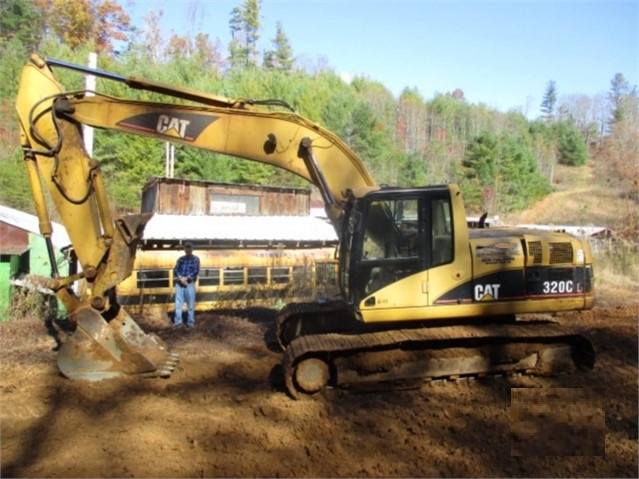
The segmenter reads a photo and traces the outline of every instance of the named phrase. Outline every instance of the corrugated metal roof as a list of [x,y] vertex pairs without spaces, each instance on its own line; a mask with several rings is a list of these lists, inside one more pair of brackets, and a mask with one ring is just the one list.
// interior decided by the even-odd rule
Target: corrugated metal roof
[[[39,225],[39,221],[36,215],[29,214],[15,209],[0,205],[0,220],[15,227],[22,229],[26,231],[40,235]],[[65,228],[60,224],[52,222],[52,242],[55,248],[61,249],[71,244],[71,242]]]
[[[320,218],[309,216],[241,216],[215,215],[199,216],[155,214],[147,224],[144,233],[144,240],[191,240],[280,242],[314,242],[335,243],[338,239],[331,224]],[[32,233],[40,234],[37,216],[4,206],[0,206],[0,221]],[[60,224],[52,222],[53,231],[52,242],[55,247],[60,249],[72,244],[64,227]]]
[[233,216],[223,215],[192,216],[155,214],[147,224],[144,233],[144,240],[206,240],[225,241],[308,242],[322,242],[333,243],[337,241],[337,236],[331,224],[319,218],[308,216]]

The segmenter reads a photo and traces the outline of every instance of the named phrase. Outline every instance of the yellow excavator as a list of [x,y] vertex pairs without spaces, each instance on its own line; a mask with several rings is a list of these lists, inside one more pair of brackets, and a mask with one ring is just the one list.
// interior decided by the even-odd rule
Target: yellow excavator
[[[100,166],[86,152],[81,131],[84,125],[151,137],[277,166],[308,180],[322,192],[328,216],[340,238],[338,248],[340,297],[324,301],[288,304],[276,317],[277,337],[283,351],[282,368],[287,389],[292,396],[315,393],[328,386],[351,388],[408,387],[429,379],[514,373],[549,374],[593,367],[596,355],[590,340],[537,314],[593,308],[594,302],[592,255],[587,243],[566,233],[495,227],[469,228],[460,189],[455,184],[403,188],[377,185],[358,156],[336,135],[298,114],[281,101],[233,99],[32,55],[22,70],[17,101],[24,157],[43,236],[48,240],[52,233],[44,190],[45,186],[69,235],[82,272],[66,277],[55,274],[47,283],[65,305],[75,329],[57,353],[60,370],[69,378],[94,380],[124,375],[169,376],[179,359],[158,336],[145,333],[116,301],[115,287],[131,273],[137,246],[150,215],[142,213],[113,219]],[[52,74],[54,68],[71,69],[170,97],[169,103],[137,101],[86,91],[67,92]],[[71,285],[84,277],[91,294],[76,296]]]

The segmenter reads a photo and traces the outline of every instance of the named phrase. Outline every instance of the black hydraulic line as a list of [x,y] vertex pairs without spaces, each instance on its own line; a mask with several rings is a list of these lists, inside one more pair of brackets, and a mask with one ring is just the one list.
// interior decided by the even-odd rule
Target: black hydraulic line
[[45,61],[49,66],[56,66],[81,72],[87,74],[93,75],[105,78],[116,81],[127,82],[127,77],[102,70],[92,68],[55,59],[46,58]]
[[51,267],[51,274],[52,278],[59,278],[60,276],[58,267],[57,263],[57,259],[55,255],[55,251],[52,242],[51,237],[47,236],[45,238],[45,242],[50,263]]
[[56,59],[47,58],[45,61],[48,66],[53,66],[60,67],[80,72],[86,74],[101,77],[106,79],[123,83],[134,89],[145,90],[187,100],[214,106],[230,107],[237,108],[244,104],[249,105],[281,106],[293,112],[296,112],[289,104],[284,101],[275,99],[262,100],[242,99],[230,99],[226,102],[224,98],[209,95],[189,88],[175,88],[168,85],[140,78],[121,75],[99,69],[92,68]]

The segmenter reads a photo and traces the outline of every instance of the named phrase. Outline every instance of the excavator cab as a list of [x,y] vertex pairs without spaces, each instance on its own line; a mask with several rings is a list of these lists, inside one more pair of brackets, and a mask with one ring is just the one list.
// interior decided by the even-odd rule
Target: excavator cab
[[452,214],[449,189],[445,187],[410,188],[383,188],[354,200],[345,220],[346,226],[343,230],[340,252],[343,290],[354,305],[363,301],[363,306],[375,306],[377,302],[376,292],[405,278],[452,261],[454,256],[452,236]]

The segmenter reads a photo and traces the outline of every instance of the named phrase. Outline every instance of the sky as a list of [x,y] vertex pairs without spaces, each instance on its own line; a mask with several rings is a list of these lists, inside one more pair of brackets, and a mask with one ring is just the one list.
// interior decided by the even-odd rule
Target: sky
[[[260,50],[271,49],[278,20],[289,40],[294,56],[300,64],[328,66],[345,79],[361,76],[384,85],[397,97],[406,88],[415,88],[426,101],[437,94],[462,89],[468,102],[485,105],[502,111],[517,110],[530,117],[538,117],[540,104],[549,81],[555,81],[560,101],[563,94],[592,96],[608,93],[614,74],[622,73],[631,86],[639,85],[639,0],[594,1],[580,0],[549,1],[397,0],[262,0]],[[166,38],[172,33],[184,36],[204,32],[213,40],[219,38],[226,54],[230,37],[229,22],[231,9],[243,4],[245,0],[121,0],[120,3],[131,16],[134,25],[144,29],[144,15],[163,10],[161,25]]]

